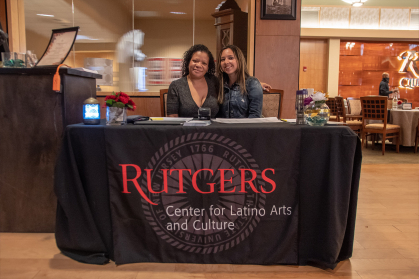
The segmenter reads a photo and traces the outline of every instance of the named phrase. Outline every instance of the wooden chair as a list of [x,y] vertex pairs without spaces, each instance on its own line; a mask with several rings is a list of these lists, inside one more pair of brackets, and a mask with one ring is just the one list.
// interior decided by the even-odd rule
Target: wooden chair
[[335,98],[337,110],[337,114],[338,118],[343,120],[343,123],[357,133],[359,137],[361,135],[362,127],[362,121],[353,121],[347,120],[344,103],[344,98],[339,96],[336,96]]
[[[386,139],[391,138],[396,138],[396,152],[399,153],[400,125],[387,124],[387,119],[388,115],[387,108],[387,97],[383,96],[369,96],[367,97],[361,97],[362,117],[362,130],[361,134],[362,142],[362,149],[367,136],[367,135],[372,134],[382,134],[382,153],[384,156],[385,150],[385,143]],[[367,124],[367,120],[380,120],[384,122],[378,123]]]
[[328,98],[328,100],[326,100],[326,104],[329,108],[330,110],[330,116],[329,121],[331,121],[340,122],[339,115],[338,117],[336,103],[335,98]]
[[272,89],[268,92],[269,91],[263,91],[263,100],[262,115],[265,117],[277,117],[279,120],[281,116],[284,91],[282,90],[276,89]]
[[415,145],[415,153],[417,153],[417,151],[419,140],[419,118],[418,120],[418,124],[416,132]]
[[160,92],[160,102],[161,112],[161,116],[166,117],[167,115],[167,97],[168,89],[161,89]]
[[348,109],[348,113],[345,117],[349,120],[355,119],[356,120],[361,120],[362,122],[361,107],[361,102],[359,98],[349,97],[347,99]]

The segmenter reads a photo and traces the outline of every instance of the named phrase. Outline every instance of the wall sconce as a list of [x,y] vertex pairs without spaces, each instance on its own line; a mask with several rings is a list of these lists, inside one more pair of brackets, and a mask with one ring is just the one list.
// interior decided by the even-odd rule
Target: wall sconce
[[83,120],[84,124],[89,125],[96,125],[100,124],[100,104],[98,100],[94,98],[90,98],[86,99],[83,104]]

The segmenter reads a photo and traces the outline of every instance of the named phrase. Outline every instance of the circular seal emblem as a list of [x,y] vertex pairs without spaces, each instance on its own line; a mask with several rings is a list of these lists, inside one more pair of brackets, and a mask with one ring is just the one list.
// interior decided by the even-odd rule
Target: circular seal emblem
[[[227,250],[237,245],[249,236],[254,230],[265,213],[264,207],[266,195],[260,191],[255,192],[249,184],[242,182],[252,180],[257,189],[265,185],[258,165],[249,153],[240,145],[230,139],[220,135],[209,133],[194,133],[175,138],[160,148],[149,161],[147,168],[152,170],[150,176],[153,193],[144,191],[155,205],[149,203],[142,198],[142,206],[146,219],[159,237],[174,247],[188,252],[206,254],[215,253]],[[147,189],[147,176],[144,171],[141,178],[142,189]],[[245,169],[252,170],[255,172],[242,170]]]

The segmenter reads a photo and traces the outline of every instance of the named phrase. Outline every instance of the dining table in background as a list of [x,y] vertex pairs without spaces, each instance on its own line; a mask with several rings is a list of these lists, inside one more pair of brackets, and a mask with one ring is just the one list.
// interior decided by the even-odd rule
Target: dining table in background
[[418,123],[419,115],[419,109],[406,110],[398,109],[391,109],[390,112],[390,121],[389,123],[401,126],[400,144],[404,146],[414,146],[415,142],[415,137]]

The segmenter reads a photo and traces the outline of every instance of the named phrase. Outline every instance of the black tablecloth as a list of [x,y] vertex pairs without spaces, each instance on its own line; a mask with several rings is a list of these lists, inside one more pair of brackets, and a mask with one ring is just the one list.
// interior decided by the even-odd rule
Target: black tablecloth
[[[352,256],[358,190],[362,157],[359,138],[348,128],[339,126],[312,127],[287,123],[247,124],[215,124],[205,127],[157,126],[103,126],[71,125],[67,127],[55,172],[55,190],[58,200],[56,232],[57,244],[62,253],[80,262],[100,264],[113,260],[117,263],[140,262],[247,263],[252,264],[313,264],[333,268],[340,261]],[[220,245],[202,243],[202,252],[198,244],[185,241],[171,242],[171,236],[176,240],[177,235],[161,231],[157,220],[151,219],[153,206],[142,198],[131,180],[124,190],[121,181],[121,168],[126,170],[130,179],[135,177],[134,168],[143,170],[142,178],[146,177],[146,169],[157,168],[159,159],[169,154],[177,161],[175,150],[186,147],[193,152],[195,148],[204,148],[202,154],[189,156],[199,160],[208,173],[207,158],[215,158],[208,150],[211,143],[211,149],[223,150],[217,158],[223,158],[234,168],[234,161],[239,157],[258,172],[255,182],[260,182],[261,170],[269,170],[264,174],[276,182],[277,189],[270,194],[257,193],[259,207],[266,206],[267,215],[276,202],[288,201],[291,216],[266,216],[257,218],[232,240],[228,239]],[[204,203],[216,199],[225,199],[219,194],[210,194]],[[173,168],[170,157],[165,157],[167,164],[159,169]],[[268,179],[263,187],[267,193],[273,188]],[[145,192],[152,202],[158,196]],[[249,195],[262,188],[256,185]],[[236,161],[236,172],[241,163]],[[199,187],[207,187],[198,183]]]

